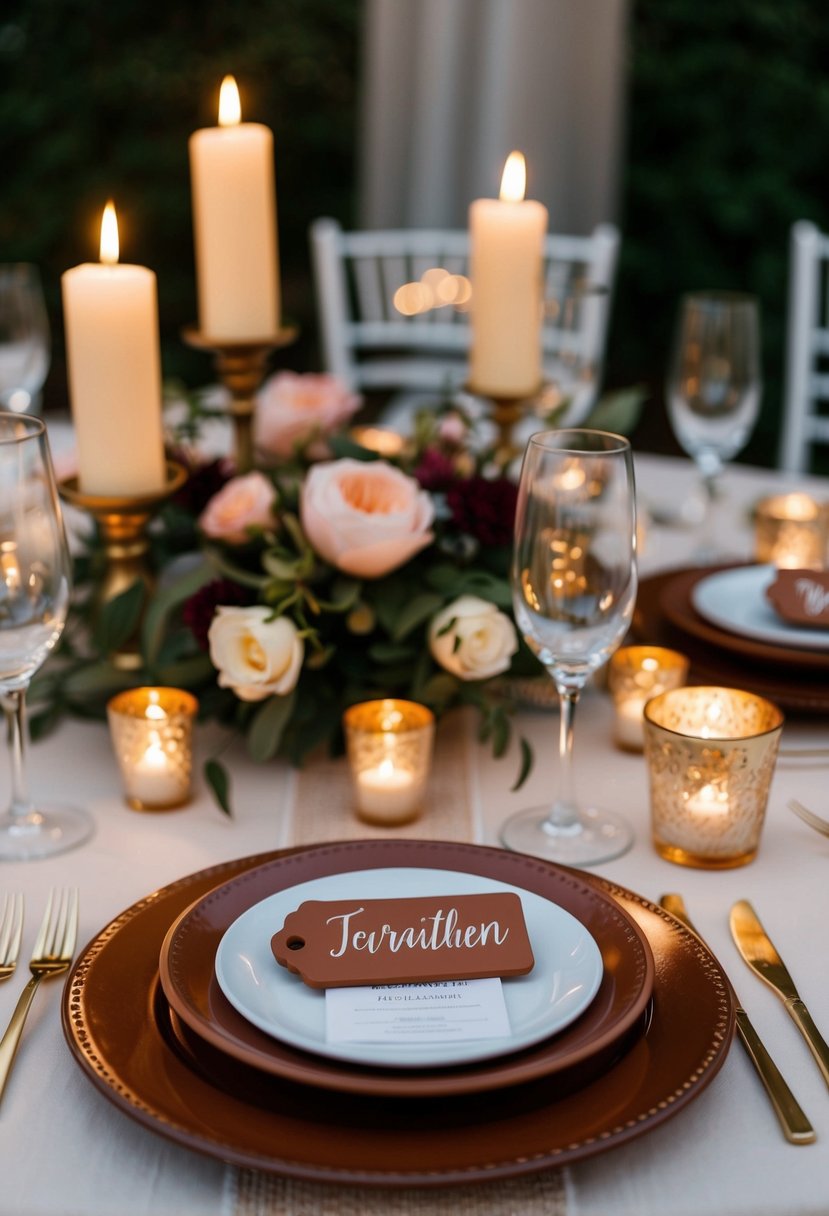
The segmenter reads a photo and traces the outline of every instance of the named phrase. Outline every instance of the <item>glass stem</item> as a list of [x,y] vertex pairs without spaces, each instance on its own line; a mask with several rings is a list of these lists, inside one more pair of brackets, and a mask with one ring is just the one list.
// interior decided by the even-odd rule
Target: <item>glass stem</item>
[[559,774],[557,795],[545,826],[548,831],[560,832],[575,828],[580,823],[575,796],[573,763],[574,720],[580,689],[559,687],[560,713],[559,742]]
[[10,814],[18,819],[32,815],[33,808],[28,792],[25,773],[26,720],[25,703],[25,689],[19,689],[3,693],[3,705],[7,721],[8,748],[11,757],[12,787]]

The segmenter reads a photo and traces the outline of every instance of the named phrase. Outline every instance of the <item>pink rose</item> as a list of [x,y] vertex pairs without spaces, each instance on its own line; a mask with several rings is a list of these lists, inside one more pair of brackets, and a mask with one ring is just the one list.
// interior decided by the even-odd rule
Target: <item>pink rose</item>
[[274,509],[276,494],[273,484],[261,473],[253,472],[246,475],[234,477],[209,500],[199,519],[199,525],[207,536],[233,544],[243,544],[250,539],[249,529],[272,527],[274,523]]
[[[286,371],[277,374],[268,380],[259,394],[256,418],[256,443],[265,451],[282,458],[290,457],[295,451],[323,438],[338,428],[354,414],[360,403],[360,398],[349,392],[340,379],[328,374],[298,374]],[[323,445],[315,443],[309,454],[320,453],[323,457],[329,453]]]
[[300,512],[303,529],[312,545],[323,558],[344,572],[363,578],[378,578],[402,565],[434,540],[430,528],[434,513],[431,499],[414,480],[383,461],[370,462],[343,459],[314,466],[309,472],[302,487]]

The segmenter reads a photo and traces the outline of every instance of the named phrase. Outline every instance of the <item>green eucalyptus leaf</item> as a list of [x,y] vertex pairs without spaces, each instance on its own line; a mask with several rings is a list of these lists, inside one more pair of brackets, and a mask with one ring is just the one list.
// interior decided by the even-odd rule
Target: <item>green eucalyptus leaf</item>
[[223,813],[232,818],[232,809],[230,799],[230,779],[226,768],[217,759],[208,759],[204,766],[204,776],[207,783],[219,808]]
[[214,571],[206,562],[200,561],[197,565],[176,579],[160,587],[152,597],[146,611],[141,631],[142,649],[147,664],[154,663],[162,647],[168,626],[169,619],[173,611],[198,591],[214,577]]
[[256,713],[248,731],[247,740],[249,753],[256,761],[261,762],[271,759],[276,754],[286,727],[290,719],[294,703],[294,692],[282,696],[272,696]]
[[511,724],[509,719],[503,711],[497,709],[493,715],[492,752],[495,758],[501,758],[507,750],[511,731]]
[[511,788],[511,792],[515,792],[522,787],[530,773],[533,766],[534,757],[531,746],[525,738],[521,737],[520,741],[521,755],[521,763],[518,776],[515,782]]
[[428,705],[440,711],[448,705],[457,694],[459,683],[457,678],[447,673],[440,673],[433,676],[423,684],[420,690],[421,699]]
[[593,428],[612,432],[623,435],[628,435],[636,428],[647,394],[644,386],[636,386],[604,395],[589,415],[588,421],[584,424]]
[[212,547],[205,550],[207,560],[213,568],[214,572],[244,586],[254,589],[259,590],[267,585],[270,579],[266,574],[260,574],[240,566],[217,548]]
[[301,558],[285,558],[273,552],[266,552],[262,557],[262,567],[274,578],[284,582],[295,582],[300,576]]
[[380,664],[402,663],[413,659],[417,652],[413,647],[398,643],[381,641],[374,644],[368,649],[368,654],[371,660]]
[[108,660],[101,660],[97,662],[82,664],[67,674],[63,682],[64,696],[72,701],[112,695],[119,691],[136,686],[136,674],[118,669]]
[[95,626],[95,638],[101,651],[106,654],[112,653],[127,642],[137,630],[147,592],[146,586],[142,580],[138,579],[124,591],[106,602],[102,607]]
[[379,454],[366,448],[344,435],[334,435],[328,437],[326,441],[335,458],[350,458],[366,462],[374,462],[381,458]]
[[431,619],[443,606],[443,597],[435,593],[426,592],[416,596],[403,607],[397,617],[394,627],[391,631],[392,638],[396,641],[401,641],[423,624]]
[[157,671],[157,676],[161,684],[172,687],[191,688],[206,682],[214,676],[215,670],[208,655],[200,652],[159,667]]

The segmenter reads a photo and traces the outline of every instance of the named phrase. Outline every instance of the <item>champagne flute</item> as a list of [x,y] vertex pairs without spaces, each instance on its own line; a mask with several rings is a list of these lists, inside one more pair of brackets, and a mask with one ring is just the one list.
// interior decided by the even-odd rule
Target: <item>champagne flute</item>
[[36,406],[50,364],[50,330],[38,269],[32,263],[0,264],[0,408],[17,413],[24,413]]
[[70,807],[42,807],[30,801],[23,768],[26,732],[25,694],[31,679],[58,642],[64,627],[70,601],[71,567],[44,423],[40,419],[0,412],[0,691],[6,711],[11,759],[12,787],[10,807],[0,818],[0,860],[18,860],[50,856],[80,844],[92,831],[92,821],[85,811]]
[[579,697],[589,677],[611,656],[628,631],[637,591],[635,494],[632,455],[629,442],[620,436],[582,428],[538,433],[529,440],[523,462],[516,515],[512,583],[515,619],[526,641],[555,682],[561,708],[559,743],[559,790],[551,805],[532,808],[509,818],[502,828],[501,841],[509,848],[570,865],[588,865],[620,855],[632,845],[630,825],[612,812],[580,807],[575,796],[572,769],[574,717]]
[[739,293],[713,292],[688,294],[681,301],[667,383],[668,414],[676,439],[698,467],[703,503],[686,506],[680,514],[702,526],[701,552],[715,548],[708,534],[718,490],[718,480],[727,462],[740,452],[748,441],[758,416],[762,389],[759,361],[759,313],[756,298]]

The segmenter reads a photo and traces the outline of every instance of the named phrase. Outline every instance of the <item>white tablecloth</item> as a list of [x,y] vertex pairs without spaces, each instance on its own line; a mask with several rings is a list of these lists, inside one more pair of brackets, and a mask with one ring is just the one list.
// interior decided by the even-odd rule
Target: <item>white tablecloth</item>
[[[795,795],[825,813],[829,761],[779,760],[760,855],[746,868],[715,873],[679,868],[657,858],[649,842],[646,773],[643,758],[618,751],[611,744],[611,706],[606,695],[595,689],[586,694],[577,720],[576,765],[581,792],[620,811],[636,828],[636,844],[628,855],[598,868],[600,873],[655,900],[666,891],[682,891],[693,918],[733,980],[750,1015],[815,1126],[819,1142],[807,1147],[787,1146],[745,1055],[736,1044],[718,1077],[696,1101],[666,1124],[634,1142],[565,1171],[567,1216],[694,1216],[712,1211],[721,1216],[825,1216],[829,1206],[829,1094],[806,1047],[778,1000],[745,968],[729,937],[726,915],[734,899],[752,899],[790,968],[819,1026],[829,1037],[829,970],[825,962],[825,936],[829,913],[829,844],[786,811],[786,799]],[[230,1216],[237,1208],[236,1171],[177,1147],[138,1126],[108,1103],[84,1078],[61,1039],[57,983],[40,989],[0,1112],[3,1168],[0,1213],[16,1216]],[[231,822],[218,813],[203,788],[188,809],[165,815],[140,815],[125,809],[106,729],[98,724],[70,722],[30,752],[30,780],[39,797],[74,800],[89,808],[98,826],[91,842],[57,859],[0,868],[0,889],[21,889],[26,894],[27,918],[24,951],[29,952],[50,886],[71,882],[81,888],[81,942],[85,942],[128,905],[168,881],[218,861],[281,846],[291,840],[296,776],[278,765],[258,769],[235,744],[230,756],[236,814]],[[537,764],[524,790],[512,795],[516,755],[496,762],[470,739],[476,840],[495,845],[505,815],[549,796],[555,769],[557,719],[540,713],[522,715],[522,727],[534,744]],[[747,510],[761,493],[786,484],[771,474],[739,468],[730,472],[727,539],[736,558],[751,555]],[[692,479],[686,463],[643,457],[637,461],[641,498],[676,499]],[[681,563],[693,539],[681,531],[650,529],[645,540],[643,571]],[[829,744],[826,720],[813,718],[786,724],[782,746]],[[21,974],[0,988],[0,1020],[8,1019],[24,978]],[[0,796],[8,796],[8,761],[0,759]],[[199,734],[199,750],[205,755],[211,747],[210,729]],[[815,487],[829,498],[829,484]],[[491,1213],[506,1211],[493,1200]]]

